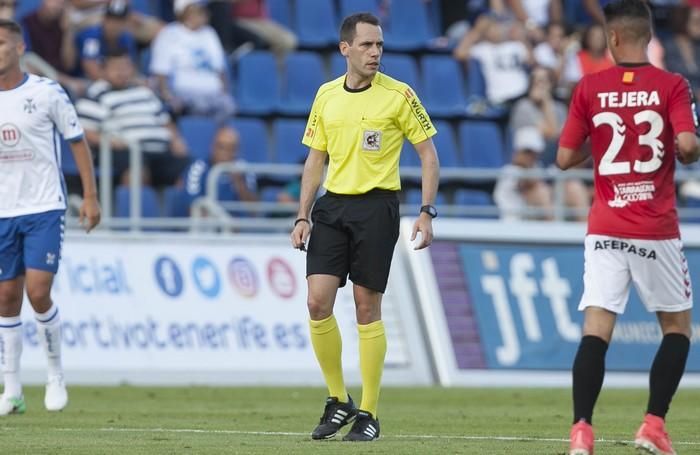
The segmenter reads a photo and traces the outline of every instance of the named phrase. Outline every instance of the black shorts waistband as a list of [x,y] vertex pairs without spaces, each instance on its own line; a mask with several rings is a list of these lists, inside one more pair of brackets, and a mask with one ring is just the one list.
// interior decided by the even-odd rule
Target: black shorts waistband
[[344,194],[334,193],[330,191],[326,191],[326,195],[336,198],[349,199],[374,198],[387,198],[394,197],[398,198],[398,191],[394,190],[375,188],[365,193],[357,194]]

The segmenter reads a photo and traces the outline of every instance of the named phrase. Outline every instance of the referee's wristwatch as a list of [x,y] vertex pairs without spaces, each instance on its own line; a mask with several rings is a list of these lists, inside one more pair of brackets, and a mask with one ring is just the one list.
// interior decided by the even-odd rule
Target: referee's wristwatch
[[420,213],[426,213],[432,218],[433,218],[437,217],[438,213],[436,209],[433,205],[423,205],[420,209]]

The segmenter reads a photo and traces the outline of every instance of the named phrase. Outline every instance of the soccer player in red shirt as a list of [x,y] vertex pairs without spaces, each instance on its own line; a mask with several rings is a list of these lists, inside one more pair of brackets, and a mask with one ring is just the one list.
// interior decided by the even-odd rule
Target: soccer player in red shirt
[[585,247],[584,290],[579,309],[585,312],[583,335],[573,366],[574,425],[571,430],[570,455],[589,455],[593,453],[592,413],[603,383],[606,353],[613,331],[617,315],[623,313],[628,299],[630,284],[634,285],[647,310],[656,312],[664,336],[650,371],[650,393],[646,416],[635,438],[636,446],[660,455],[675,454],[664,427],[664,419],[684,371],[690,345],[692,294],[690,278],[680,239],[675,201],[674,171],[676,158],[685,164],[696,161],[700,153],[695,133],[696,124],[690,87],[684,77],[658,69],[648,63],[646,49],[651,37],[651,13],[643,0],[617,0],[604,7],[608,46],[616,63],[615,67],[583,77],[573,94],[568,118],[560,139],[556,163],[564,170],[585,161],[589,154],[580,150],[586,138],[590,138],[590,154],[593,158],[595,196],[590,212]]

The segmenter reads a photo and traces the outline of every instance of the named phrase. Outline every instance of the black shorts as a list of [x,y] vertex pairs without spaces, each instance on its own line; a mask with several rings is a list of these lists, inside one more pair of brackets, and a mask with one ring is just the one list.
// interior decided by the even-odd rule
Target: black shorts
[[393,191],[376,189],[361,195],[340,195],[328,192],[316,201],[311,215],[313,223],[307,254],[307,276],[314,274],[326,274],[338,276],[341,280],[340,287],[344,286],[349,275],[351,281],[355,284],[383,293],[386,288],[394,249],[399,233],[399,204],[397,192]]

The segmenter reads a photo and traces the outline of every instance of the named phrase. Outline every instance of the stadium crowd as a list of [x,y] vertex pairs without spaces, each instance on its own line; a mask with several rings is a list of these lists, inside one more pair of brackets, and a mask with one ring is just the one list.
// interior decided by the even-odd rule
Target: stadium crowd
[[[442,166],[504,169],[497,181],[488,183],[444,182],[437,202],[470,205],[498,205],[502,219],[523,218],[522,207],[536,208],[529,217],[552,219],[554,196],[553,183],[543,178],[520,178],[517,169],[552,167],[559,134],[567,113],[568,97],[581,76],[613,66],[602,27],[604,0],[361,0],[222,0],[56,0],[26,1],[0,0],[0,17],[17,19],[23,27],[28,51],[23,62],[29,71],[58,80],[74,100],[96,158],[101,134],[108,130],[115,134],[111,140],[116,186],[128,182],[128,141],[139,143],[145,158],[143,182],[147,191],[170,194],[175,202],[156,209],[163,216],[187,216],[189,203],[204,193],[206,172],[214,163],[234,160],[261,163],[298,163],[306,152],[300,142],[309,109],[319,83],[343,75],[346,61],[337,53],[337,29],[342,17],[359,9],[373,11],[384,21],[385,43],[382,71],[409,83],[423,100],[439,131],[436,143]],[[685,75],[697,92],[700,87],[700,0],[649,0],[655,18],[655,35],[648,50],[652,64]],[[283,188],[296,182],[261,179],[248,174],[227,176],[219,185],[221,199],[251,201],[290,201],[290,193]],[[564,186],[564,202],[584,218],[590,201],[590,182],[570,178]],[[689,181],[681,185],[682,202],[689,206],[700,205],[700,182]],[[416,153],[406,144],[401,161],[404,166],[416,166]],[[68,154],[63,154],[66,174],[77,174]],[[230,150],[223,154],[216,150],[220,140],[226,140]],[[406,178],[403,186],[410,190],[417,184]]]

